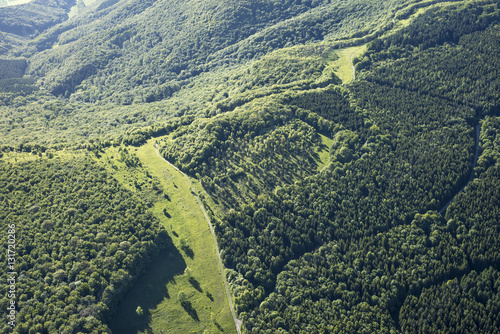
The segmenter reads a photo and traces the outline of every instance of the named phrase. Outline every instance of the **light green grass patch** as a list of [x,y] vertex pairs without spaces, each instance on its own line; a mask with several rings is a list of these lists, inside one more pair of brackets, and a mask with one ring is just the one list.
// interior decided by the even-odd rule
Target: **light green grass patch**
[[396,27],[398,28],[402,28],[407,26],[417,17],[421,14],[428,10],[428,7],[423,7],[421,8],[420,8],[414,13],[407,18],[402,20],[395,20],[393,21]]
[[328,165],[329,165],[330,161],[330,148],[333,144],[333,140],[332,139],[321,134],[320,134],[322,141],[322,145],[319,147],[317,152],[320,160],[318,164],[318,171],[320,171]]
[[[121,333],[143,333],[150,329],[155,333],[217,333],[232,333],[236,332],[225,293],[212,239],[208,225],[185,178],[181,174],[158,157],[154,151],[154,139],[139,148],[128,148],[130,153],[134,153],[142,164],[142,168],[128,168],[120,162],[115,161],[119,148],[109,148],[101,158],[114,172],[114,177],[125,186],[139,194],[141,192],[132,184],[146,184],[147,172],[154,180],[159,180],[160,186],[167,197],[161,196],[152,205],[151,211],[163,224],[171,237],[177,250],[170,250],[152,265],[151,271],[142,278],[126,296],[118,309],[116,317],[110,323],[110,328]],[[190,316],[182,306],[178,298],[179,294],[184,295],[191,304],[196,313],[196,317]],[[185,242],[194,254],[192,258],[182,251],[181,242]],[[197,290],[189,281],[190,277],[194,278],[202,291]],[[134,312],[139,305],[145,312],[141,317]]]
[[79,11],[77,5],[75,5],[71,7],[69,12],[68,14],[68,18],[71,18],[77,15]]
[[343,83],[348,83],[353,80],[352,59],[360,55],[366,51],[366,44],[357,46],[341,49],[337,51],[338,59],[334,63],[335,74],[341,79]]
[[[396,18],[395,21],[393,18],[394,27],[397,28],[390,32],[392,33],[400,29],[406,27],[416,18],[428,10],[432,8],[449,6],[457,3],[459,1],[451,1],[434,3],[434,0],[424,1],[417,4],[420,5],[424,4],[424,7],[417,8],[415,12],[410,15],[405,19],[400,20]],[[409,6],[397,12],[395,16],[397,17],[399,12],[406,10],[413,6]]]

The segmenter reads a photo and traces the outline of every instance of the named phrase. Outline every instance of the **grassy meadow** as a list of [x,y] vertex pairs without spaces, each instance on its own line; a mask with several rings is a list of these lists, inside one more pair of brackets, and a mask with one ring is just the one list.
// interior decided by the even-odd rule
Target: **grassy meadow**
[[[177,250],[163,253],[147,274],[140,278],[135,286],[125,297],[119,307],[115,317],[109,324],[114,333],[232,333],[236,332],[225,294],[212,240],[208,225],[187,182],[182,175],[157,156],[154,147],[154,140],[150,140],[147,144],[137,148],[128,148],[130,155],[138,158],[142,166],[128,167],[119,159],[121,146],[107,149],[100,159],[119,182],[132,191],[136,192],[148,202],[155,216],[159,218],[171,236]],[[162,189],[163,195],[155,197],[147,190],[154,185]],[[181,305],[181,300],[187,300],[193,308],[187,309]],[[136,311],[139,305],[143,310],[143,316],[138,315]]]
[[366,51],[366,44],[363,45],[345,48],[341,49],[337,51],[338,58],[334,64],[334,71],[337,76],[342,80],[342,83],[348,83],[353,80],[352,61],[355,57],[360,55]]

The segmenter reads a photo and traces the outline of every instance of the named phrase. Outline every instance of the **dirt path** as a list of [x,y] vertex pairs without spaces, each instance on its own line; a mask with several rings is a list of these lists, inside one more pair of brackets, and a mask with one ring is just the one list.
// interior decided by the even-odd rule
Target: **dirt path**
[[188,183],[191,189],[191,191],[195,197],[203,214],[205,218],[208,223],[212,236],[219,265],[219,269],[220,269],[230,309],[236,328],[238,334],[242,334],[240,329],[241,325],[241,320],[237,319],[235,311],[233,305],[227,282],[225,275],[224,268],[221,258],[213,226],[201,201],[192,184],[188,176],[184,173],[178,168],[163,157],[159,153],[157,144],[155,144],[155,151],[159,158],[160,158],[184,176]]
[[354,55],[354,52],[352,52],[350,57],[350,61],[353,74],[353,80],[351,81],[355,81],[356,77],[355,76],[355,68],[352,62],[352,59]]
[[443,214],[451,203],[452,203],[455,196],[464,190],[467,185],[471,182],[474,176],[474,168],[476,167],[478,158],[479,150],[479,143],[480,129],[480,125],[476,125],[475,129],[476,133],[476,139],[475,152],[473,164],[471,172],[469,179],[462,189],[460,189],[450,201],[448,201],[445,205],[438,213]]

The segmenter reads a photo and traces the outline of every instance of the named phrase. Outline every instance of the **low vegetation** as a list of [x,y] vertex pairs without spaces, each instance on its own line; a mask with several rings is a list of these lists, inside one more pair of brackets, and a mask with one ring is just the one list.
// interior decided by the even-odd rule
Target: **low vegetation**
[[[208,225],[192,193],[188,183],[181,174],[158,157],[154,148],[154,141],[150,140],[147,144],[137,148],[117,147],[106,149],[99,160],[104,163],[110,173],[123,185],[149,205],[153,214],[157,218],[172,237],[175,248],[163,253],[151,266],[149,270],[125,296],[110,323],[110,328],[116,333],[146,333],[163,331],[168,332],[235,332],[234,325],[226,298]],[[139,316],[136,311],[139,306],[143,311],[143,315]]]

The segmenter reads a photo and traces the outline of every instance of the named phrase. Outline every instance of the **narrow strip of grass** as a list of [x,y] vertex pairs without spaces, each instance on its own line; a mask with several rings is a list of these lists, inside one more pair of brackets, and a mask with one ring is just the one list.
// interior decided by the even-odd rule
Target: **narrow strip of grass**
[[317,152],[319,157],[320,162],[318,164],[318,171],[320,171],[330,163],[330,148],[333,144],[333,140],[332,139],[321,134],[320,135],[322,140],[322,144],[320,148],[319,148]]
[[18,163],[31,161],[35,161],[41,158],[46,158],[59,160],[66,161],[79,157],[91,154],[87,151],[75,150],[49,150],[43,153],[29,152],[3,152],[2,160],[11,163]]
[[334,62],[335,74],[341,79],[343,83],[348,83],[353,80],[353,76],[351,58],[352,54],[352,58],[356,57],[362,54],[366,49],[366,44],[358,46],[350,47],[338,50],[337,54],[339,58]]
[[[416,9],[415,12],[410,15],[405,19],[393,19],[394,28],[386,35],[389,35],[396,32],[401,29],[407,27],[414,20],[419,16],[430,9],[437,7],[443,7],[453,5],[460,1],[456,0],[435,3],[434,4],[432,0],[428,1],[423,1],[417,5],[423,4],[427,5]],[[401,10],[396,13],[396,18],[399,13],[407,8]],[[412,7],[418,4],[414,4],[414,5],[408,7]],[[428,2],[430,4],[425,4]]]
[[[154,149],[155,140],[151,140],[145,145],[138,148],[128,148],[129,152],[137,156],[142,166],[133,168],[128,167],[118,160],[118,148],[109,148],[101,158],[113,172],[116,179],[130,189],[141,193],[147,185],[147,180],[152,178],[158,180],[164,194],[151,204],[153,214],[158,217],[169,233],[177,250],[169,250],[135,286],[120,305],[116,316],[110,324],[110,328],[120,333],[200,333],[235,333],[236,331],[225,295],[214,247],[208,225],[187,182],[182,175],[159,158]],[[144,315],[140,316],[136,312],[138,306],[142,307]]]

